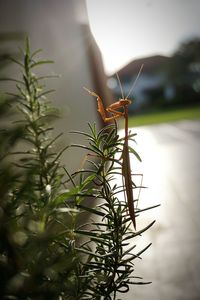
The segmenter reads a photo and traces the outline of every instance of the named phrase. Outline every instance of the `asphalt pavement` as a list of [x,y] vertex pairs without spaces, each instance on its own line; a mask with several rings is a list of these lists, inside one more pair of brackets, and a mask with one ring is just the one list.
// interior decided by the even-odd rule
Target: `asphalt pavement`
[[142,260],[138,258],[135,262],[135,270],[134,275],[143,277],[144,281],[152,281],[151,285],[132,285],[128,294],[119,294],[117,299],[158,300],[200,300],[200,121],[193,121],[185,120],[179,122],[133,128],[132,131],[137,133],[136,141],[137,145],[133,144],[136,149],[142,157],[142,164],[133,159],[131,160],[133,173],[144,173],[143,185],[149,187],[141,191],[139,207],[144,207],[151,206],[155,204],[161,204],[160,207],[143,213],[137,220],[138,230],[155,219],[155,225],[140,237],[137,242],[137,247],[138,251],[150,242],[152,242],[152,246],[142,255]]

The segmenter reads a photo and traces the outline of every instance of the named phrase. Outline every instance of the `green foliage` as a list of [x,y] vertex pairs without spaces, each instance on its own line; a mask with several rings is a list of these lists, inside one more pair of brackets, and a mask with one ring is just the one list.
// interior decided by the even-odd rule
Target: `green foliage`
[[[45,62],[36,60],[36,53],[31,55],[27,39],[23,62],[14,60],[22,70],[22,79],[15,80],[18,93],[12,95],[12,106],[17,107],[18,114],[12,128],[0,130],[2,140],[1,149],[1,193],[1,219],[0,224],[1,244],[0,251],[1,255],[0,264],[1,283],[0,293],[4,299],[43,299],[58,299],[59,295],[71,288],[70,277],[74,276],[76,261],[73,244],[73,232],[74,212],[65,203],[67,196],[61,199],[62,190],[66,187],[62,184],[63,171],[58,160],[64,150],[57,151],[55,143],[59,136],[52,138],[51,133],[53,128],[48,125],[57,113],[46,99],[46,95],[51,91],[46,90],[42,83],[44,77],[38,77],[32,72],[35,68]],[[1,111],[3,115],[10,108],[8,100],[1,104]],[[60,285],[67,273],[69,276],[65,283]],[[17,143],[17,148],[13,147]]]
[[[84,264],[85,272],[89,279],[89,284],[85,294],[85,299],[116,299],[117,292],[128,292],[130,284],[141,284],[145,283],[140,278],[133,275],[134,267],[133,261],[139,257],[150,245],[139,251],[134,253],[133,250],[137,247],[133,243],[133,239],[141,234],[154,224],[153,222],[143,229],[136,232],[133,231],[132,222],[127,209],[127,203],[122,200],[120,195],[125,188],[114,183],[115,176],[122,175],[121,170],[122,163],[120,159],[116,159],[117,156],[121,155],[125,139],[118,137],[116,124],[112,125],[108,125],[98,132],[96,130],[95,125],[90,125],[90,134],[81,132],[75,132],[86,136],[89,142],[89,146],[79,145],[72,145],[75,146],[85,148],[89,151],[87,162],[91,168],[80,170],[77,174],[83,173],[83,176],[92,176],[96,174],[92,181],[95,188],[92,197],[98,199],[98,204],[93,208],[82,205],[76,205],[84,211],[88,211],[93,215],[91,223],[83,225],[75,232],[87,239],[77,248],[77,251],[88,255],[88,258]],[[132,148],[130,152],[140,159],[137,153]],[[132,189],[139,188],[133,183]],[[132,139],[135,135],[130,135],[128,139]],[[137,210],[137,216],[143,211]],[[91,158],[96,158],[96,160],[91,160]]]
[[[145,114],[138,115],[133,117],[130,117],[129,120],[130,127],[142,126],[146,125],[155,124],[174,122],[182,120],[199,120],[200,118],[200,107],[198,104],[198,106],[182,108],[176,108],[168,109],[166,107],[165,111],[161,110],[157,110],[149,112]],[[123,125],[122,123],[121,128]]]
[[[87,140],[87,145],[76,144],[70,146],[82,148],[88,155],[83,169],[77,171],[73,174],[69,174],[66,168],[61,165],[59,159],[62,154],[68,147],[58,150],[56,144],[61,135],[53,137],[53,127],[48,126],[58,114],[46,97],[52,91],[46,89],[43,83],[48,76],[42,76],[38,77],[35,73],[35,69],[52,61],[38,60],[38,51],[32,53],[27,39],[22,61],[14,60],[21,70],[22,78],[11,79],[16,85],[17,92],[12,95],[12,100],[6,99],[0,103],[0,114],[1,120],[9,114],[11,109],[16,108],[15,123],[9,124],[1,123],[0,134],[1,141],[0,148],[0,293],[2,299],[92,299],[116,299],[117,293],[128,291],[131,284],[143,284],[142,279],[134,275],[134,260],[139,258],[149,245],[137,252],[134,239],[152,226],[153,222],[143,229],[138,231],[133,231],[132,222],[128,214],[127,202],[121,200],[124,190],[123,185],[119,186],[115,182],[115,177],[122,174],[122,167],[121,156],[124,142],[124,138],[119,137],[116,124],[107,126],[98,132],[95,125],[89,124],[90,133],[78,132],[73,133],[83,135]],[[140,160],[139,156],[134,149],[129,148],[130,154]],[[136,217],[144,211],[137,208]],[[134,139],[135,134],[130,134],[128,139]],[[141,188],[132,183],[132,189]],[[81,215],[86,215],[84,223]]]
[[[95,126],[90,126],[91,134],[78,133],[85,135],[89,141],[89,147],[86,148],[89,152],[87,160],[92,169],[85,169],[79,172],[96,175],[92,182],[96,189],[92,196],[100,201],[93,210],[83,205],[78,205],[78,207],[91,213],[94,221],[88,224],[83,225],[75,232],[87,238],[76,250],[89,255],[84,265],[88,279],[89,285],[85,295],[85,299],[111,299],[115,299],[117,292],[128,292],[130,284],[142,284],[141,278],[132,275],[134,268],[133,261],[139,257],[150,245],[138,252],[134,253],[135,245],[131,243],[136,236],[140,235],[151,226],[153,222],[145,228],[137,232],[133,232],[132,226],[132,222],[127,212],[127,203],[123,201],[119,195],[125,187],[112,183],[116,175],[121,175],[121,161],[116,159],[116,156],[122,153],[124,139],[119,137],[117,133],[117,129],[116,125],[105,127],[97,133]],[[99,159],[96,161],[90,160],[91,156]],[[138,156],[132,148],[132,153]],[[133,189],[137,188],[133,182]],[[76,146],[85,148],[85,146],[77,145]],[[138,208],[137,215],[141,212]],[[132,135],[128,136],[131,140]]]

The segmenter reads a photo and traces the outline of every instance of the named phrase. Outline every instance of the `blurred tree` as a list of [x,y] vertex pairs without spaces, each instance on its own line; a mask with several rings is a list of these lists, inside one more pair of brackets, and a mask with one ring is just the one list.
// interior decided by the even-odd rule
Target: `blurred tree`
[[175,85],[176,92],[175,101],[178,102],[188,104],[199,103],[200,97],[200,39],[196,38],[189,41],[182,43],[172,57],[172,59],[168,67],[168,71],[169,81]]

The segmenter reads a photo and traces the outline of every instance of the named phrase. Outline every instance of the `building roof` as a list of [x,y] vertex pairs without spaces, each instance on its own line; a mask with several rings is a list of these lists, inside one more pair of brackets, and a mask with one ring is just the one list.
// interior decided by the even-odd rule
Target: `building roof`
[[154,55],[156,56],[147,57],[131,61],[131,62],[122,68],[117,72],[120,78],[132,76],[138,73],[142,65],[144,65],[143,67],[143,71],[141,72],[152,72],[157,71],[165,65],[170,59],[170,57],[158,55]]

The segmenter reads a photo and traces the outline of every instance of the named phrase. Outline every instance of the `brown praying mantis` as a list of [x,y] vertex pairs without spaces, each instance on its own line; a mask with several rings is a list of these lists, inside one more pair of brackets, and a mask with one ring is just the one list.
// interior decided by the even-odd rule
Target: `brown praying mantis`
[[[109,122],[115,120],[119,118],[124,117],[125,121],[125,133],[124,142],[123,146],[121,160],[122,158],[122,174],[124,179],[124,183],[123,183],[127,201],[129,212],[133,225],[136,231],[136,220],[134,204],[133,190],[132,185],[132,181],[130,161],[129,151],[128,138],[129,133],[128,132],[128,106],[133,102],[128,98],[141,72],[143,65],[142,65],[135,80],[133,85],[128,94],[124,99],[123,93],[120,81],[118,75],[117,76],[120,86],[122,94],[122,99],[119,100],[110,105],[105,109],[102,100],[99,95],[92,91],[86,88],[84,88],[89,94],[97,98],[98,110],[104,122]],[[106,112],[110,113],[113,115],[108,117]],[[119,111],[122,107],[123,111]]]

